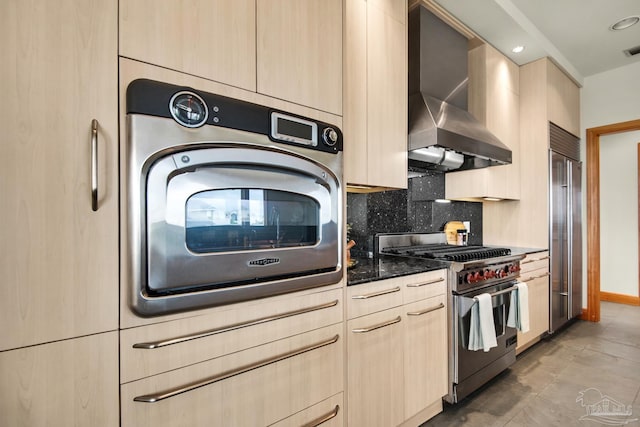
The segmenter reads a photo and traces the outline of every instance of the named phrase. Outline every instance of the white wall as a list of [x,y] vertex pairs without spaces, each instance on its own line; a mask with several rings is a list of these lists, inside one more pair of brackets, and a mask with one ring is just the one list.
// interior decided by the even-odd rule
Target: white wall
[[[600,166],[601,194],[601,291],[638,296],[638,243],[637,164],[637,144],[640,140],[639,132],[629,132],[600,138],[601,162]],[[581,94],[581,133],[583,162],[586,158],[586,149],[584,144],[586,129],[626,121],[640,119],[640,61],[636,63],[585,78]],[[586,261],[583,265],[584,288],[583,306],[586,306]],[[583,235],[586,236],[586,209],[583,209]],[[633,272],[618,275],[618,271],[623,271],[629,266],[633,266]],[[586,237],[584,237],[583,260],[586,260]],[[616,246],[616,256],[610,256],[612,244]],[[586,175],[583,179],[586,194]],[[623,250],[617,250],[618,245],[622,245]]]
[[637,145],[640,141],[640,131],[602,136],[600,140],[600,217],[601,227],[600,241],[601,249],[601,291],[627,295],[638,296],[638,236]]

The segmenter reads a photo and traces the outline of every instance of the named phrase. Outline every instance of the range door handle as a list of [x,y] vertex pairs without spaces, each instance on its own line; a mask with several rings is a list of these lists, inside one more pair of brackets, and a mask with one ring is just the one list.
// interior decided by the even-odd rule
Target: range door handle
[[317,343],[306,346],[278,355],[253,363],[230,370],[205,379],[174,388],[161,392],[147,395],[137,396],[133,400],[137,402],[148,403],[155,403],[195,389],[209,385],[247,372],[262,367],[329,345],[336,343],[339,339],[339,335],[335,335],[334,337]]

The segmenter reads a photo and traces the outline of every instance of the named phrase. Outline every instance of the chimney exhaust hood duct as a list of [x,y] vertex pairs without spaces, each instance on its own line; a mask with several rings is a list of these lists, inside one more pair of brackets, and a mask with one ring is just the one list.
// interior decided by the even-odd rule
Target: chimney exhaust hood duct
[[468,39],[441,20],[423,6],[418,6],[409,13],[408,55],[409,63],[409,121],[408,152],[410,169],[433,169],[446,171],[472,169],[512,163],[511,151],[467,111],[468,59]]

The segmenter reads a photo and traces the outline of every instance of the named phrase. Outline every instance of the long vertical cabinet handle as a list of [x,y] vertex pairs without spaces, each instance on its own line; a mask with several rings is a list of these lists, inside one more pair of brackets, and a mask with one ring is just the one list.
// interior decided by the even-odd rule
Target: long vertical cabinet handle
[[91,195],[92,209],[94,212],[98,210],[98,125],[99,125],[97,120],[93,119],[91,123]]

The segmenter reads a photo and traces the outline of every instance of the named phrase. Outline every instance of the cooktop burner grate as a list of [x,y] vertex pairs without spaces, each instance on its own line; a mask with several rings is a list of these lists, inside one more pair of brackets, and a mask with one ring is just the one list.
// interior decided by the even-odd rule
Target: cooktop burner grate
[[510,255],[512,250],[505,248],[492,248],[481,246],[458,246],[450,245],[434,244],[432,245],[404,246],[386,248],[381,252],[390,254],[426,258],[447,261],[453,261],[460,262],[478,260]]

